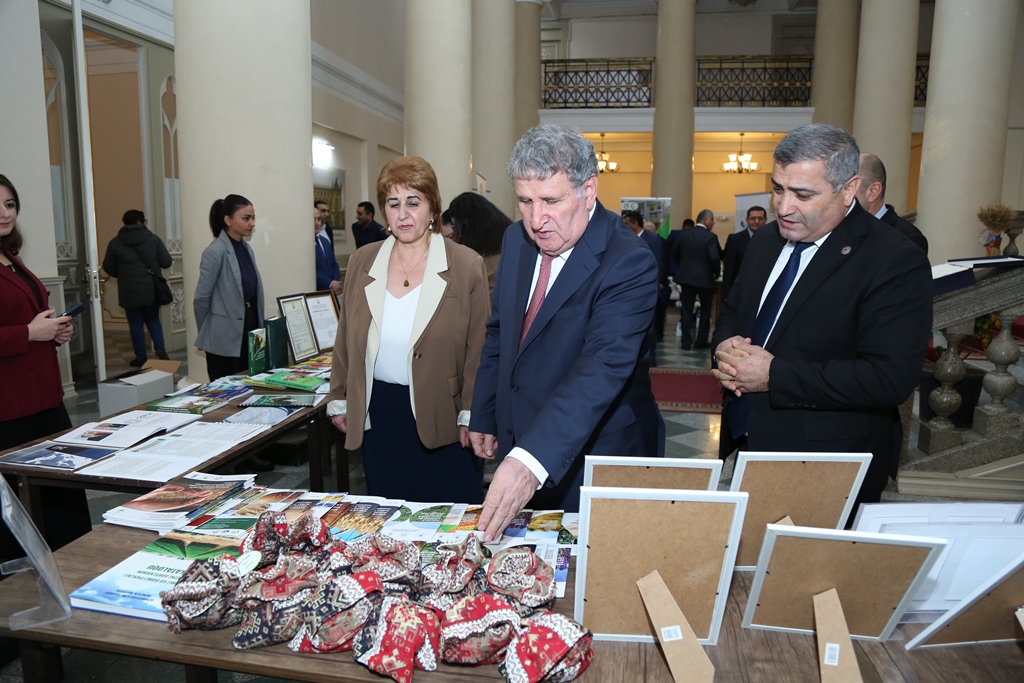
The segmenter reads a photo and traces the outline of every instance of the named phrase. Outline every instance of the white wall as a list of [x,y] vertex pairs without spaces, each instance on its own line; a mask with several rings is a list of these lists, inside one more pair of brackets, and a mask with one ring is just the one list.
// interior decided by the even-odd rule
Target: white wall
[[405,12],[403,0],[311,0],[311,36],[313,41],[329,49],[334,53],[398,91],[403,90]]

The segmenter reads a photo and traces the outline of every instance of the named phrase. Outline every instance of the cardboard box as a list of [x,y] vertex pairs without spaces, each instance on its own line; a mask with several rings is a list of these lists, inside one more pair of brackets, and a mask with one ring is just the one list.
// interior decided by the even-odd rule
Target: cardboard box
[[99,411],[101,417],[124,411],[157,399],[175,390],[174,373],[180,365],[179,361],[150,360],[146,362],[141,370],[132,372],[99,383],[98,392]]

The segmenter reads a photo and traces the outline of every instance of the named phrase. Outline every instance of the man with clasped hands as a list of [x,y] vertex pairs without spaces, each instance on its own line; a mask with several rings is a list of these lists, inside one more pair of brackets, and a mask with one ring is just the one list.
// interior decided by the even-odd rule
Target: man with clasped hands
[[502,459],[490,486],[478,524],[487,541],[495,539],[524,507],[578,510],[585,454],[660,456],[664,451],[664,426],[653,397],[644,348],[658,293],[658,267],[652,251],[626,228],[620,217],[597,202],[597,166],[592,144],[577,132],[554,124],[532,128],[515,145],[508,166],[523,220],[509,227],[504,236],[490,319],[475,386],[469,432],[477,456]]

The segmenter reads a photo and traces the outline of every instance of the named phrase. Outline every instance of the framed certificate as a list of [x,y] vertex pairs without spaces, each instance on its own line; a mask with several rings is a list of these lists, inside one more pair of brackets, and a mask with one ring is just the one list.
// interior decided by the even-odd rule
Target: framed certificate
[[277,297],[278,304],[281,314],[286,320],[289,341],[294,359],[296,363],[316,356],[318,352],[311,321],[306,307],[304,294]]
[[320,354],[332,352],[337,331],[340,309],[336,298],[330,290],[311,293],[305,295],[305,305],[314,335],[314,340]]

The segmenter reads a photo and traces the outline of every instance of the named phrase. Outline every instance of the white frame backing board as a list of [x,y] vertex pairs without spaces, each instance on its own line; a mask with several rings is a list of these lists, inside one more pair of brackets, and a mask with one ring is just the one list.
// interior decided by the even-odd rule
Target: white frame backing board
[[851,637],[857,639],[883,641],[889,636],[946,544],[945,539],[865,533],[774,524],[766,526],[764,541],[742,623],[743,627],[806,634],[814,634],[813,596],[831,588],[838,592]]
[[592,631],[596,640],[656,643],[636,582],[653,571],[658,570],[702,645],[716,645],[724,614],[747,497],[744,493],[627,488],[582,487],[574,612],[574,618]]
[[752,571],[756,568],[766,525],[789,516],[795,526],[842,529],[848,519],[871,460],[871,453],[792,453],[739,451],[729,491],[747,492],[750,496],[736,561],[736,571]]
[[721,459],[651,457],[612,456],[586,455],[583,486],[696,490],[717,490],[723,463]]
[[911,640],[905,646],[907,650],[948,646],[1011,642],[1022,639],[1017,635],[1021,630],[1014,613],[1024,600],[1024,553],[1003,568],[954,607]]
[[970,501],[972,502],[924,502],[868,503],[860,506],[855,517],[852,531],[879,532],[883,525],[908,524],[938,524],[961,523],[994,524],[1020,524],[1024,515],[1024,503],[1013,502]]

